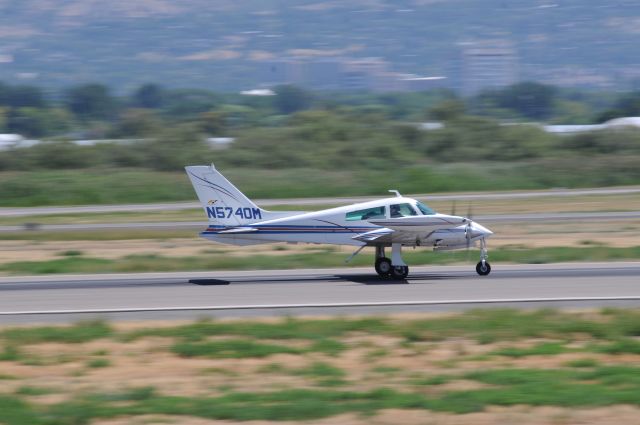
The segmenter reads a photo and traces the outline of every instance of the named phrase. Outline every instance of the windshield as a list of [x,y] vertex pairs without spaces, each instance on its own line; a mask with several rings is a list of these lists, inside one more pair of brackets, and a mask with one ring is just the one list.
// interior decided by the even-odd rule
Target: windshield
[[423,215],[432,215],[436,214],[436,212],[426,205],[420,202],[417,202],[416,204],[417,208],[421,211]]

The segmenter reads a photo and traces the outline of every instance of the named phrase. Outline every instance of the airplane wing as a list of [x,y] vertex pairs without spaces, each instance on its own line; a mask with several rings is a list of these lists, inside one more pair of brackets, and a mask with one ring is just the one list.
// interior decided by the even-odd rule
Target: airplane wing
[[431,215],[427,216],[412,216],[384,219],[380,219],[368,220],[370,223],[400,232],[418,233],[431,232],[437,230],[454,228],[467,223],[467,220],[461,217],[444,216],[436,215]]
[[462,218],[454,218],[450,216],[442,217],[436,215],[431,216],[417,216],[403,217],[388,219],[381,219],[367,220],[371,223],[379,226],[383,226],[383,228],[356,235],[353,239],[369,244],[378,243],[398,243],[411,244],[415,243],[416,239],[425,237],[425,235],[437,230],[454,228],[466,223],[466,219]]
[[386,229],[378,229],[368,232],[359,234],[353,237],[352,239],[367,243],[378,242],[376,243],[385,242],[391,242],[391,236],[394,232],[393,230],[384,228]]
[[387,243],[388,244],[393,243],[414,244],[418,236],[417,232],[408,232],[389,229],[383,228],[385,229],[379,229],[356,235],[352,239],[371,244]]

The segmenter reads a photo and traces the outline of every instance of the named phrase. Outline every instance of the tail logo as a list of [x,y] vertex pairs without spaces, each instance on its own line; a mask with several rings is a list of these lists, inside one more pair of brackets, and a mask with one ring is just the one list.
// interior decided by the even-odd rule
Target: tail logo
[[213,205],[218,201],[216,200],[209,200],[208,203],[208,205]]

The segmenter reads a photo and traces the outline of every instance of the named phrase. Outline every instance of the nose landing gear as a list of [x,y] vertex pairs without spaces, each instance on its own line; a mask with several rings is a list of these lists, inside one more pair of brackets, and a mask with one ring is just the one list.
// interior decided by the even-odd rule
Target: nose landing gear
[[491,266],[487,260],[488,256],[487,248],[485,239],[484,238],[480,240],[481,248],[481,255],[480,262],[476,266],[476,272],[481,276],[486,276],[490,274],[491,270]]

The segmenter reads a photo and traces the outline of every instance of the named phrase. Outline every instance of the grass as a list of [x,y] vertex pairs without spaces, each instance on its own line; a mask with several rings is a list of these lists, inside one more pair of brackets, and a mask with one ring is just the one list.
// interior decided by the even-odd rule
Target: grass
[[578,359],[570,361],[564,364],[567,365],[565,366],[576,368],[591,368],[601,365],[599,364],[601,363],[594,359],[588,358],[584,358],[582,359]]
[[372,317],[359,319],[345,318],[314,320],[304,320],[293,318],[286,318],[276,323],[250,322],[218,322],[210,320],[204,320],[181,326],[166,328],[147,328],[126,333],[121,337],[128,341],[150,336],[171,337],[180,339],[184,341],[201,341],[209,337],[225,335],[257,339],[302,340],[311,340],[319,343],[318,347],[328,349],[339,347],[330,339],[343,336],[351,332],[371,332],[388,331],[392,327],[385,319]]
[[505,406],[525,405],[536,406],[604,406],[620,404],[640,405],[640,369],[632,367],[601,367],[591,371],[516,369],[504,369],[467,373],[464,378],[492,386],[476,390],[450,391],[428,396],[420,393],[405,392],[383,387],[365,391],[339,391],[327,389],[290,389],[267,392],[236,392],[231,390],[218,397],[195,397],[161,396],[151,389],[117,394],[89,394],[74,400],[36,409],[21,401],[5,397],[0,399],[0,408],[8,401],[15,402],[10,409],[13,418],[4,421],[10,424],[19,423],[15,418],[29,418],[31,423],[41,423],[45,417],[60,423],[87,423],[94,419],[136,415],[165,415],[194,416],[209,419],[238,421],[263,420],[312,420],[348,413],[371,415],[382,409],[420,409],[456,413],[480,412],[490,405]]
[[[418,409],[460,414],[485,410],[491,406],[556,406],[565,408],[625,405],[640,406],[640,368],[627,356],[616,365],[616,354],[640,355],[637,348],[640,319],[640,311],[607,308],[600,312],[568,313],[551,310],[525,311],[498,309],[471,311],[459,314],[418,318],[382,317],[315,319],[283,319],[275,321],[202,321],[176,326],[147,327],[134,330],[109,326],[101,322],[87,322],[69,326],[7,328],[0,333],[0,343],[9,354],[1,361],[20,362],[33,346],[54,342],[78,347],[73,359],[88,368],[121,367],[116,355],[140,355],[138,344],[128,344],[141,338],[160,337],[172,340],[153,349],[170,351],[182,358],[175,358],[177,370],[182,364],[191,371],[190,359],[199,358],[197,370],[208,376],[206,383],[211,392],[200,390],[196,396],[181,396],[172,376],[171,396],[159,387],[143,386],[129,388],[126,379],[118,391],[89,393],[63,387],[50,388],[47,381],[53,372],[43,377],[18,371],[4,379],[11,380],[13,391],[0,394],[0,424],[88,424],[118,417],[125,421],[139,415],[172,415],[226,421],[298,421],[328,418],[347,413],[368,416],[387,409]],[[489,361],[476,371],[469,368],[467,354],[455,351],[431,360],[429,356],[405,358],[406,352],[399,343],[409,334],[428,342],[435,354],[467,341],[490,340],[494,342],[523,341],[522,348],[508,347],[499,350],[487,350]],[[532,355],[545,356],[544,366],[509,369],[497,355],[520,357]],[[353,338],[368,336],[390,342],[376,359],[369,358],[363,345]],[[589,356],[563,363],[560,358],[553,367],[554,358],[568,349],[589,352]],[[90,342],[100,338],[122,344],[122,348],[97,350]],[[283,353],[298,357],[296,366],[273,362],[269,356]],[[340,361],[355,359],[372,363],[353,372]],[[304,388],[286,387],[286,376],[304,377]],[[233,373],[234,366],[250,358],[253,372]],[[40,403],[36,396],[59,393],[65,401]],[[238,390],[238,381],[246,389],[252,373],[259,389]],[[455,383],[462,380],[479,384],[465,390],[456,389]],[[276,386],[262,385],[269,378],[283,376]],[[392,355],[405,363],[384,363],[384,357]],[[194,374],[183,375],[192,389]],[[86,385],[74,374],[72,385]],[[370,349],[383,349],[365,339]],[[129,345],[137,347],[124,352]]]
[[176,354],[183,357],[233,358],[256,358],[267,357],[271,355],[284,353],[289,354],[300,354],[305,351],[303,350],[283,345],[260,343],[249,340],[231,339],[229,340],[224,340],[193,343],[195,342],[181,342],[172,346],[171,350]]
[[50,388],[39,387],[27,386],[20,386],[14,393],[18,395],[35,396],[44,395],[53,393],[58,392],[54,389]]
[[16,345],[35,344],[48,342],[71,343],[77,344],[111,336],[113,331],[109,325],[101,321],[88,321],[86,322],[80,322],[72,326],[61,327],[59,326],[34,327],[9,329],[0,333],[0,337],[10,344]]
[[[154,272],[171,271],[216,270],[282,269],[344,266],[345,255],[341,253],[327,253],[320,255],[309,252],[301,252],[276,256],[266,255],[253,255],[244,257],[207,255],[182,257],[170,257],[159,255],[131,255],[118,259],[108,259],[79,256],[73,256],[50,260],[38,261],[22,261],[0,264],[0,271],[13,274],[101,273],[118,272]],[[640,259],[640,246],[623,248],[605,247],[553,247],[522,249],[514,249],[504,248],[491,250],[491,263],[514,263],[539,264],[561,262],[633,260]],[[469,254],[465,252],[435,253],[424,250],[406,252],[403,257],[409,264],[418,265],[461,263],[469,263]],[[370,266],[370,259],[365,256],[358,256],[348,266]]]
[[571,351],[563,343],[555,342],[545,342],[547,343],[542,343],[529,348],[524,348],[508,347],[494,351],[489,354],[517,358],[528,356],[541,355],[555,355]]
[[[205,320],[180,326],[165,328],[145,328],[121,334],[117,337],[129,341],[150,336],[169,337],[188,342],[201,342],[212,336],[229,336],[262,340],[306,340],[315,341],[320,351],[331,351],[344,346],[338,339],[354,333],[362,333],[402,337],[408,332],[419,334],[421,339],[427,341],[440,341],[450,338],[472,338],[481,343],[492,341],[513,341],[525,338],[543,338],[567,341],[588,337],[598,340],[611,341],[606,344],[593,345],[592,351],[613,352],[623,349],[621,341],[627,344],[637,335],[640,324],[640,312],[635,310],[607,310],[606,320],[594,320],[588,317],[551,310],[523,311],[508,309],[490,309],[486,310],[473,310],[450,317],[436,317],[395,322],[379,317],[353,318],[307,319],[287,318],[274,323],[254,322],[220,322]],[[537,350],[558,350],[555,344],[542,344]],[[388,355],[386,348],[375,349],[375,357]],[[635,350],[636,345],[631,343],[630,348]]]
[[319,386],[330,387],[345,385],[346,381],[344,380],[346,373],[341,369],[324,362],[315,362],[304,368],[293,370],[292,373],[296,375],[313,378]]
[[107,367],[111,365],[111,363],[108,359],[100,358],[96,358],[98,359],[93,359],[88,361],[85,365],[89,368],[103,368]]
[[[249,168],[231,168],[222,170],[226,177],[252,198],[282,198],[319,196],[381,195],[391,187],[396,187],[404,193],[429,193],[453,191],[540,189],[559,187],[589,187],[638,184],[637,178],[624,169],[616,169],[619,159],[614,157],[601,162],[576,162],[568,173],[565,165],[559,166],[552,160],[533,163],[459,163],[418,165],[400,168],[389,174],[385,168],[350,170],[288,169],[273,170]],[[114,168],[93,169],[0,172],[0,206],[84,205],[184,201],[195,200],[194,192],[184,172],[158,172],[141,169]]]

